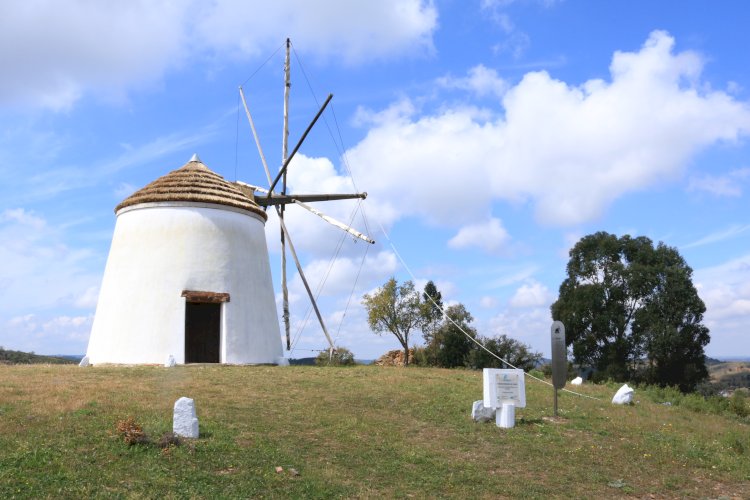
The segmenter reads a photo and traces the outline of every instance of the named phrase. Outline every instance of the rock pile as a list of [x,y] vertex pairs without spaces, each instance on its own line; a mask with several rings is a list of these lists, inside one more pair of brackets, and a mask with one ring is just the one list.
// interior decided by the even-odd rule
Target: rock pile
[[[373,364],[380,366],[404,366],[404,350],[393,350],[386,353],[376,360]],[[409,357],[411,363],[413,359],[413,349],[409,349]]]

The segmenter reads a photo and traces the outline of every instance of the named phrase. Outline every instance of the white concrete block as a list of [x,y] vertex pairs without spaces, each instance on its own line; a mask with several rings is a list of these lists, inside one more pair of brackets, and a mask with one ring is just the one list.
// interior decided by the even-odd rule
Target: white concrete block
[[583,379],[579,376],[578,376],[571,381],[571,385],[577,385],[575,386],[582,385],[583,381]]
[[512,403],[503,403],[501,408],[496,412],[496,426],[503,428],[513,428],[515,424],[515,405]]
[[182,397],[176,401],[174,406],[173,427],[173,433],[180,436],[190,438],[199,438],[199,424],[195,408],[194,400],[186,397]]

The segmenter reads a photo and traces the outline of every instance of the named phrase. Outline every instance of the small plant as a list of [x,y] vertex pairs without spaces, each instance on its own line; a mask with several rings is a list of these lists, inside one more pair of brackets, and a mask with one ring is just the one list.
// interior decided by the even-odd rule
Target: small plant
[[542,370],[537,369],[533,369],[529,371],[529,375],[543,380],[545,379],[545,375]]
[[748,406],[747,397],[745,391],[739,389],[734,391],[732,395],[729,399],[729,408],[733,413],[742,418],[747,417],[750,413],[750,409]]
[[129,418],[117,422],[116,427],[117,432],[123,437],[125,443],[131,446],[137,444],[149,444],[150,441],[140,425],[136,423],[133,417],[127,417]]

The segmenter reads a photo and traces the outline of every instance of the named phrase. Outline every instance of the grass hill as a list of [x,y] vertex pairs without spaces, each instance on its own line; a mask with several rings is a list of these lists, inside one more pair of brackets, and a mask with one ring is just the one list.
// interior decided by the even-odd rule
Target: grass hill
[[[552,388],[528,379],[526,408],[516,410],[516,427],[501,430],[492,423],[474,424],[469,415],[472,402],[482,397],[482,372],[420,368],[268,366],[90,367],[38,365],[0,366],[0,498],[27,497],[255,497],[290,498],[379,497],[529,498],[694,497],[750,497],[750,421],[745,417],[708,413],[699,404],[664,404],[677,395],[668,391],[653,393],[637,391],[634,406],[615,406],[609,403],[617,385],[583,386],[577,390],[595,399],[560,393],[560,418],[552,418]],[[159,439],[171,430],[173,404],[180,396],[195,398],[202,437],[181,447]],[[129,418],[133,430],[140,426],[147,437],[131,447],[116,428]]]
[[18,351],[6,350],[0,347],[0,364],[77,364],[80,358],[68,356],[50,356],[40,355]]

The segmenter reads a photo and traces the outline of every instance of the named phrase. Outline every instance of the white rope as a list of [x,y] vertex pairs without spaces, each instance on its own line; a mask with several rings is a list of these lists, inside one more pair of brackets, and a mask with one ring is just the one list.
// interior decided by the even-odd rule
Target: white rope
[[[513,365],[509,362],[488,349],[475,338],[468,334],[462,327],[446,314],[446,312],[441,305],[437,304],[431,296],[427,296],[434,306],[441,310],[444,316],[469,339],[482,349],[503,363],[514,369],[520,369]],[[413,281],[417,279],[396,248],[379,219],[378,224],[383,234],[388,241],[391,248]],[[525,371],[524,372],[525,376],[552,387],[554,385]],[[562,389],[563,392],[567,392],[582,397],[602,401],[598,398],[565,389]]]

